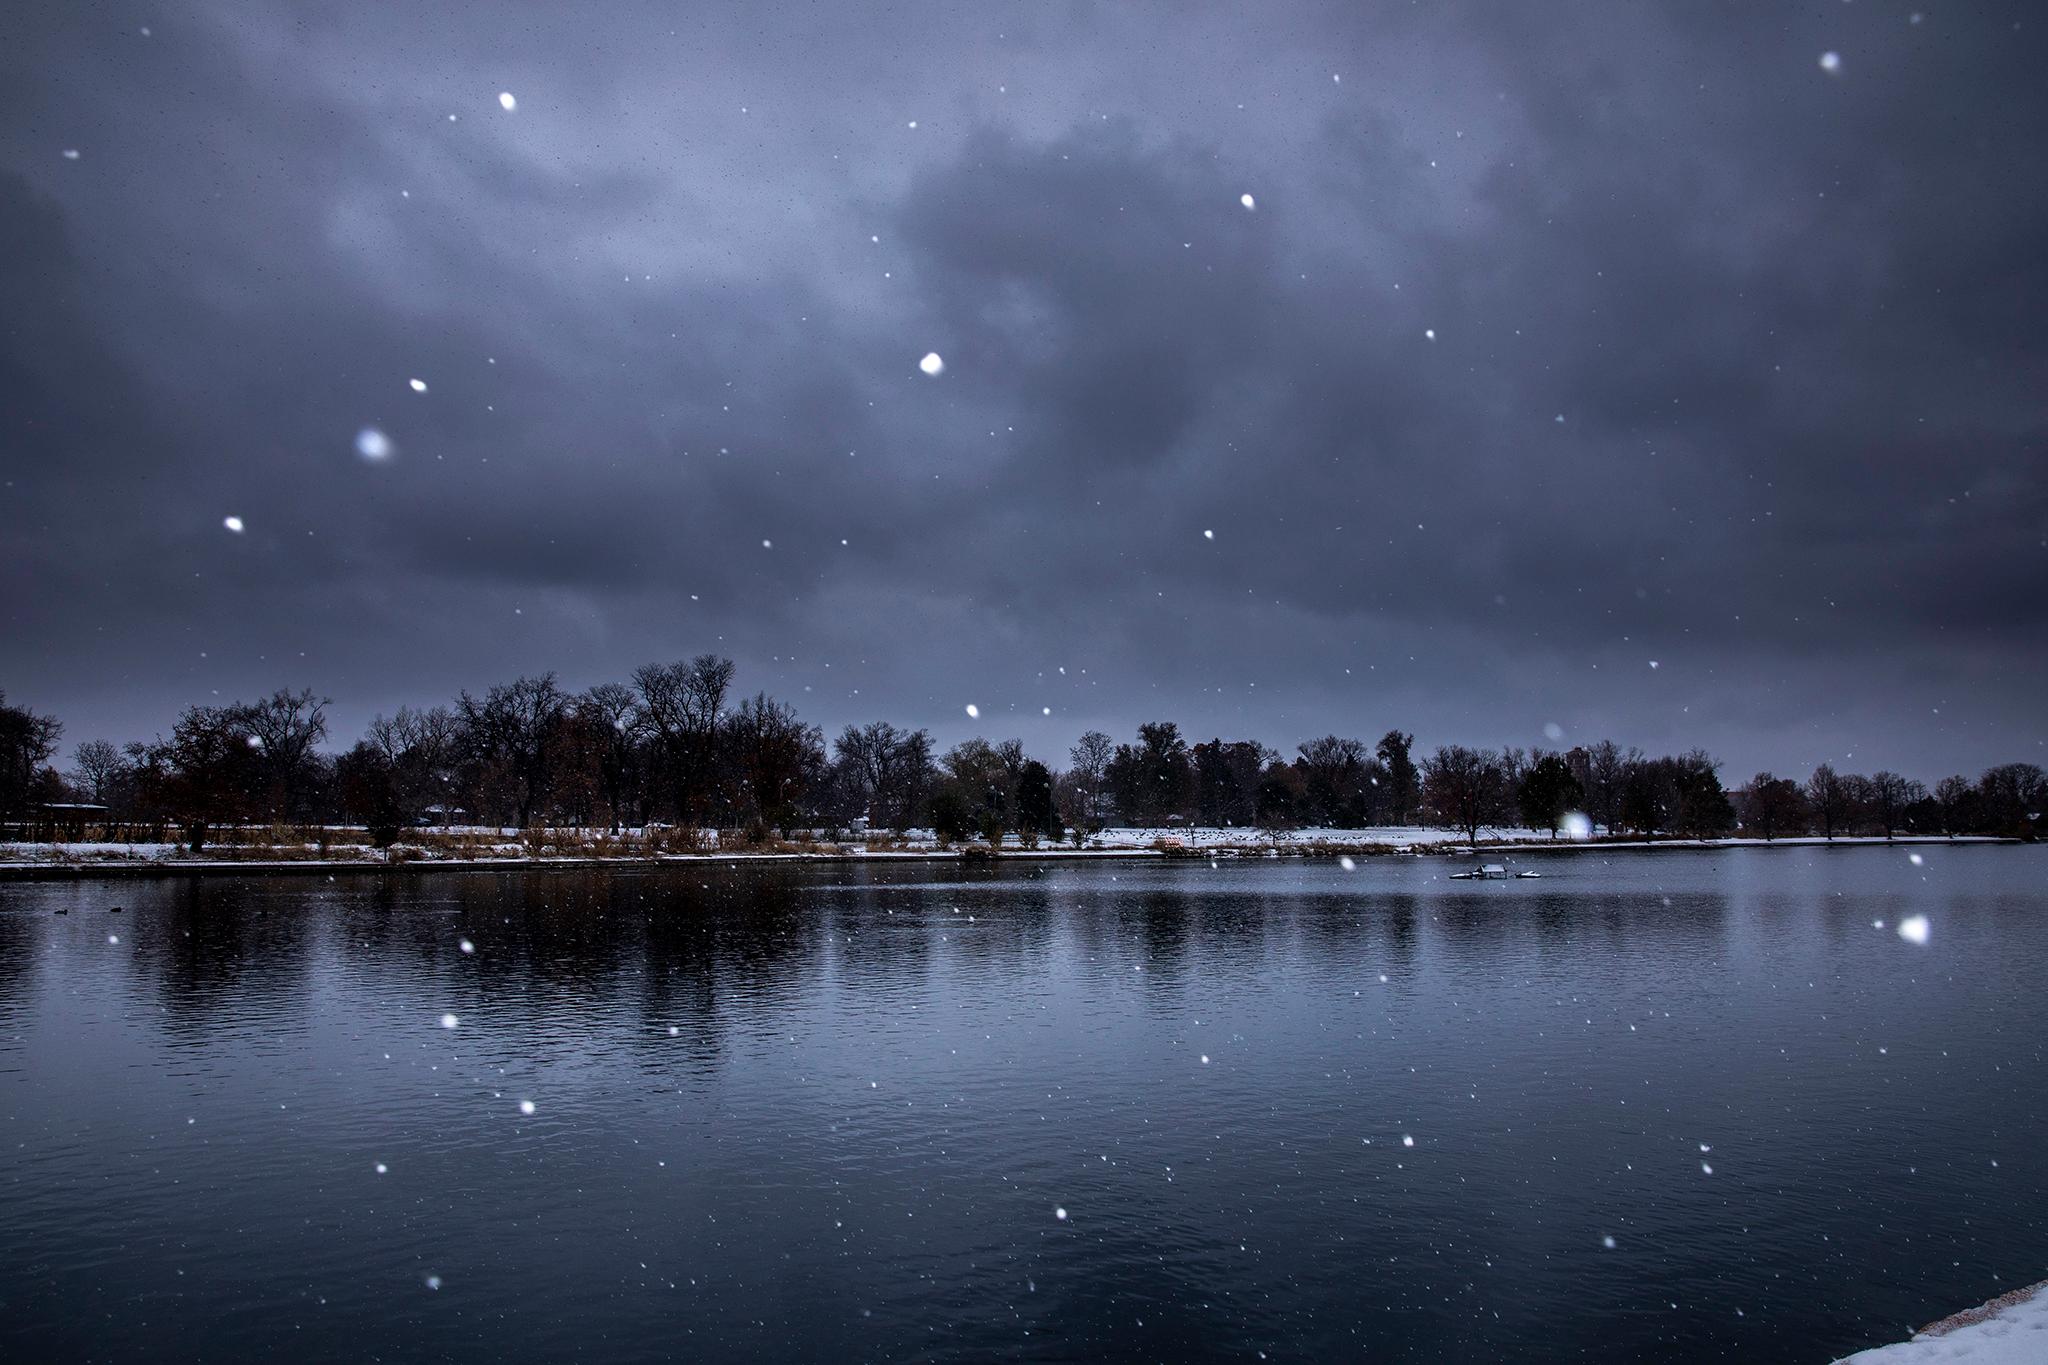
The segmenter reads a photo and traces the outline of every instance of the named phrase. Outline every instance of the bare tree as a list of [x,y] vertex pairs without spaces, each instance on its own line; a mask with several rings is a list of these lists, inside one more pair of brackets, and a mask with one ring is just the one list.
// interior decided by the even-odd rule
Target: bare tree
[[1425,808],[1437,823],[1464,831],[1468,843],[1476,845],[1479,827],[1500,820],[1505,807],[1507,784],[1501,758],[1491,752],[1458,746],[1442,746],[1422,766],[1422,792]]
[[731,661],[707,653],[687,662],[647,665],[635,671],[634,683],[639,699],[641,721],[654,737],[664,769],[669,779],[678,817],[683,823],[701,822],[715,784],[718,728],[734,667]]
[[1638,750],[1632,749],[1624,751],[1611,740],[1603,740],[1593,745],[1576,747],[1567,754],[1566,761],[1582,788],[1589,818],[1607,833],[1614,833],[1619,825],[1625,785],[1630,770],[1642,758]]
[[1747,826],[1769,842],[1779,834],[1803,830],[1804,801],[1799,784],[1790,779],[1781,779],[1766,771],[1757,774],[1741,794]]
[[1843,808],[1840,824],[1842,832],[1847,835],[1855,835],[1869,825],[1873,817],[1876,801],[1872,780],[1861,774],[1846,773],[1838,775],[1843,795]]
[[557,723],[567,710],[568,698],[559,688],[552,671],[535,677],[521,677],[508,684],[493,686],[481,701],[464,692],[459,695],[459,713],[475,758],[507,780],[520,828],[529,826],[535,809],[546,800]]
[[310,688],[295,693],[281,688],[269,697],[245,708],[245,725],[257,742],[260,762],[274,803],[273,813],[287,820],[294,818],[305,775],[316,745],[326,736],[325,709],[332,699],[318,698]]
[[877,721],[864,726],[847,725],[834,745],[844,794],[860,815],[876,826],[888,823],[885,812],[901,739],[900,732],[889,722]]
[[[1203,824],[1215,826],[1252,826],[1258,819],[1258,791],[1264,767],[1274,755],[1254,741],[1225,742],[1219,738],[1193,748],[1196,788],[1196,816]],[[1371,771],[1378,766],[1368,761],[1365,783],[1371,783]]]
[[1953,836],[1966,830],[1970,824],[1968,813],[1977,796],[1975,785],[1962,775],[1951,775],[1940,780],[1935,787],[1934,798],[1941,812],[1944,833]]
[[1809,777],[1805,789],[1811,811],[1820,822],[1824,836],[1831,841],[1849,813],[1849,790],[1841,777],[1829,764],[1823,763],[1815,768]]
[[601,791],[609,813],[612,833],[620,832],[636,765],[642,728],[638,700],[633,689],[618,683],[598,684],[576,700],[575,709],[600,737],[598,760]]
[[1893,838],[1895,829],[1906,809],[1927,795],[1924,785],[1887,770],[1880,770],[1869,778],[1870,811],[1882,828],[1887,841]]
[[394,718],[376,717],[369,724],[363,741],[382,756],[393,785],[391,800],[404,820],[414,819],[430,806],[439,806],[444,817],[454,799],[453,780],[463,728],[456,714],[438,705],[425,711],[401,707]]
[[1376,776],[1367,745],[1356,739],[1329,735],[1297,745],[1296,769],[1301,772],[1309,819],[1335,828],[1355,828],[1365,823],[1365,810],[1372,802],[1371,785]]
[[1194,770],[1190,751],[1175,722],[1164,721],[1140,724],[1137,745],[1118,745],[1107,768],[1107,784],[1121,817],[1135,825],[1157,825],[1187,812],[1195,793]]
[[1080,802],[1081,821],[1092,831],[1103,829],[1107,818],[1107,778],[1116,747],[1110,736],[1103,732],[1091,730],[1083,734],[1069,752],[1070,765],[1069,778]]
[[247,819],[253,808],[253,794],[264,775],[248,722],[248,708],[238,705],[188,707],[179,717],[168,740],[159,740],[146,751],[145,763],[160,778],[155,785],[167,814],[186,824],[188,845],[193,852],[201,851],[214,826]]
[[109,741],[98,739],[83,742],[75,747],[73,755],[73,781],[83,795],[96,804],[110,804],[115,787],[127,770],[127,765],[118,748]]
[[1016,790],[1027,762],[1020,741],[1013,739],[994,744],[978,737],[964,741],[947,752],[941,761],[951,786],[965,806],[971,826],[987,837],[992,845],[999,845],[1004,831],[1017,828]]
[[838,773],[847,800],[874,825],[903,830],[915,822],[931,770],[929,735],[924,731],[902,731],[884,720],[861,726],[847,725],[834,744]]
[[7,705],[4,693],[0,693],[0,815],[26,811],[37,801],[53,798],[37,794],[43,785],[43,768],[57,751],[63,728],[61,722],[51,716],[40,715],[26,708]]
[[823,738],[818,728],[799,721],[793,707],[760,694],[743,701],[726,722],[726,752],[734,788],[732,805],[743,821],[758,835],[771,826],[788,832],[806,796],[822,776],[825,764]]
[[2038,765],[2023,763],[2009,763],[1986,770],[1977,783],[1977,794],[1983,820],[1990,831],[2001,834],[2030,836],[2035,833],[2042,808],[2048,805],[2048,779]]

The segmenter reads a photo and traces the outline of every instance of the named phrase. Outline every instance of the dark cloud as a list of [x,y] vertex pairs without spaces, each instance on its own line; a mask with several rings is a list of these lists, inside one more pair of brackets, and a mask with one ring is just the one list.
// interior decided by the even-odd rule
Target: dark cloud
[[[1430,741],[1543,742],[1543,728],[1722,752],[1736,774],[1845,756],[1926,773],[2039,754],[2048,539],[2042,395],[2048,388],[2044,52],[2022,6],[1931,10],[1863,3],[1747,12],[1610,5],[1009,9],[599,6],[498,11],[14,6],[0,21],[0,686],[71,721],[71,738],[157,731],[183,701],[312,682],[335,694],[341,725],[520,671],[555,668],[577,686],[711,648],[827,726],[883,714],[940,732],[1002,731],[1056,756],[1080,729],[1175,715],[1192,730],[1277,741],[1403,725]],[[362,427],[389,435],[390,460],[355,453]]]

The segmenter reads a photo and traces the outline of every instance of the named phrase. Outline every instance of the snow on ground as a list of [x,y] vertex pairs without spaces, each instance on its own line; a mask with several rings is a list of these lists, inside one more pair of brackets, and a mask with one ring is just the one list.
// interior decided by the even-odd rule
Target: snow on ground
[[1909,1341],[1866,1350],[1843,1359],[1836,1365],[1923,1365],[1930,1362],[1967,1362],[1971,1365],[2041,1365],[2048,1360],[2048,1280],[1926,1327]]
[[[1250,846],[1287,848],[1325,845],[1419,847],[1466,843],[1463,831],[1408,826],[1349,829],[1315,828],[1275,831],[1246,827],[1229,828],[1176,826],[1155,828],[1108,828],[1088,838],[1084,846],[1102,848],[1150,848],[1162,840],[1191,849]],[[1536,829],[1481,826],[1480,843],[1551,839],[1548,831]]]
[[[315,838],[244,841],[223,830],[196,856],[175,842],[0,842],[0,869],[164,863],[181,866],[267,862],[351,865],[409,862],[540,861],[715,857],[953,857],[958,849],[942,847],[930,829],[852,833],[822,830],[792,832],[789,839],[766,849],[724,846],[716,830],[702,830],[679,846],[668,829],[629,829],[614,837],[599,829],[521,831],[488,826],[454,826],[412,830],[387,852],[367,845],[363,830],[330,826],[324,848]],[[1073,856],[1166,852],[1327,855],[1366,850],[1451,854],[1467,847],[1462,831],[1425,827],[1313,828],[1282,832],[1240,827],[1114,827],[1086,837],[1078,848],[1069,841],[1041,841],[1036,853]],[[1481,827],[1480,851],[1567,849],[1692,849],[1766,846],[1757,838],[1622,840],[1584,843],[1526,827]],[[1831,841],[1815,836],[1778,839],[1773,846],[1972,843],[1990,841],[1972,836],[1841,837]],[[1005,838],[1006,851],[1029,852],[1014,833]]]
[[66,859],[79,860],[117,859],[122,860],[140,860],[169,858],[182,851],[184,845],[171,843],[134,843],[83,841],[54,843],[22,842],[0,843],[0,863],[32,863]]
[[[1179,827],[1106,829],[1086,839],[1085,848],[1151,849],[1163,840],[1190,849],[1222,847],[1273,847],[1285,850],[1371,846],[1440,850],[1468,846],[1463,830],[1403,826],[1348,829],[1326,828],[1273,831],[1252,828]],[[1766,846],[1767,840],[1750,837],[1691,839],[1670,835],[1647,839],[1586,841],[1536,828],[1480,826],[1479,846],[1525,844],[1564,848],[1577,844],[1605,848],[1705,848]],[[1984,836],[1899,836],[1889,841],[1880,836],[1839,836],[1832,840],[1819,836],[1779,837],[1770,846],[1797,846],[1985,842]],[[927,831],[911,831],[912,842],[930,837]]]

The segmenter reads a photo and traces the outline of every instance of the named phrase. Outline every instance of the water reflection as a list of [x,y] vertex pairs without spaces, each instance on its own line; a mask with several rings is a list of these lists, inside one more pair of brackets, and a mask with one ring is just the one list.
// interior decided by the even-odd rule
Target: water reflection
[[[602,1339],[607,1357],[1238,1357],[1262,1351],[1418,1358],[1828,1358],[2037,1274],[2048,1161],[2036,1148],[2045,1011],[2027,969],[2048,947],[2034,850],[1986,848],[1906,876],[1894,857],[1780,853],[1549,859],[1543,882],[1447,883],[1433,859],[1362,864],[818,865],[0,887],[0,1112],[11,1119],[16,1175],[0,1192],[0,1356],[567,1357]],[[1926,912],[1936,927],[1925,950],[1871,924]]]

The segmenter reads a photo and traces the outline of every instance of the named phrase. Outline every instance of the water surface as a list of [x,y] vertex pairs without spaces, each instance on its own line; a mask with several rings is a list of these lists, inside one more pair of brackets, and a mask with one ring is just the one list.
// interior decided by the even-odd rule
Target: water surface
[[[1446,860],[1008,864],[989,870],[902,863],[0,885],[0,1360],[1260,1359],[1825,1360],[2048,1274],[2047,859],[2031,847],[1926,848],[1744,850],[1546,857],[1544,881],[1448,883]],[[1928,918],[1924,947],[1894,932],[1911,915]]]

